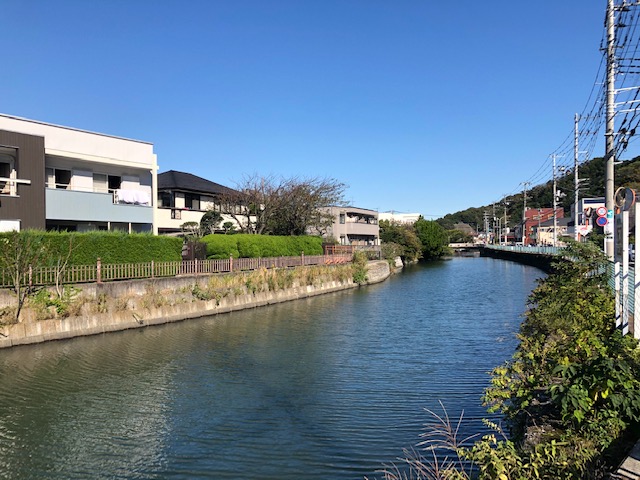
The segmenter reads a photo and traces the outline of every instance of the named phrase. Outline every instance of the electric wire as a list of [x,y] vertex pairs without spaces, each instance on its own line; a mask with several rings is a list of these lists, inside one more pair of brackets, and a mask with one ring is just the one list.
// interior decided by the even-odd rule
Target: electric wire
[[[638,138],[635,134],[640,134],[640,17],[639,4],[630,4],[623,2],[614,8],[614,21],[616,26],[615,57],[612,64],[618,85],[616,89],[616,107],[615,118],[618,123],[614,138],[614,158],[620,158],[631,144],[635,143]],[[580,153],[583,159],[592,159],[602,135],[606,121],[606,97],[607,45],[606,14],[600,46],[602,56],[590,94],[579,116],[579,125],[577,137]],[[574,143],[576,134],[574,128],[540,165],[526,181],[527,185],[541,185],[552,180],[554,175],[560,172],[572,173],[574,166]],[[523,182],[511,192],[510,196],[521,192],[520,186]],[[556,159],[556,172],[553,171],[553,155]]]

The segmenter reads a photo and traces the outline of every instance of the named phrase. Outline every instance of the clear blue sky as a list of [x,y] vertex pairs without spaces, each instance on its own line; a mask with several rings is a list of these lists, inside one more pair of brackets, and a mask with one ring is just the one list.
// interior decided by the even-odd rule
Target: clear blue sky
[[0,112],[154,143],[161,172],[176,168],[231,187],[246,174],[334,177],[348,185],[346,198],[352,205],[384,211],[419,212],[430,219],[473,206],[485,205],[517,190],[548,160],[549,155],[572,133],[574,113],[582,111],[595,82],[600,60],[606,0],[474,1],[384,0],[109,0],[2,0],[3,75],[0,81]]

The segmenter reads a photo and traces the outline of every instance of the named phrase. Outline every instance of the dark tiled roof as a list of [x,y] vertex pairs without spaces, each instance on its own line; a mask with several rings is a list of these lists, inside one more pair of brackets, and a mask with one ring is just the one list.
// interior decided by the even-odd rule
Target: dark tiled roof
[[227,187],[205,179],[192,174],[172,170],[158,174],[158,191],[169,190],[177,190],[209,194],[221,194],[233,192],[233,189]]

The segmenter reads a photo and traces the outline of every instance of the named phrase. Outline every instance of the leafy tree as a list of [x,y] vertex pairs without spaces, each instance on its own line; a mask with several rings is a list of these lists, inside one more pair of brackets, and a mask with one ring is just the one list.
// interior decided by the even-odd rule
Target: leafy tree
[[17,306],[14,320],[19,321],[19,317],[23,307],[29,295],[35,291],[30,275],[32,267],[42,265],[47,255],[41,232],[27,231],[20,232],[12,231],[1,235],[0,240],[0,272],[11,280],[11,288],[17,299]]
[[187,221],[189,222],[185,222],[180,226],[181,228],[183,233],[187,235],[198,237],[202,236],[199,223],[194,221]]
[[417,235],[414,225],[405,224],[397,222],[391,222],[387,220],[383,220],[379,222],[380,234],[380,239],[383,244],[393,244],[401,246],[399,255],[406,261],[414,261],[419,259],[422,255],[422,245]]
[[445,215],[445,216],[435,221],[437,221],[445,230],[453,230],[455,223],[466,223],[466,224],[482,226],[483,222],[485,208],[479,207],[473,207],[465,210]]
[[[529,298],[531,305],[518,337],[521,342],[511,360],[493,371],[492,385],[486,392],[485,400],[492,411],[501,411],[506,417],[517,453],[521,459],[536,449],[551,448],[563,456],[564,472],[559,478],[585,478],[593,473],[609,447],[620,440],[629,428],[638,426],[640,419],[640,390],[638,342],[629,335],[624,336],[614,327],[614,303],[612,294],[607,285],[606,261],[599,247],[591,243],[582,244],[571,242],[566,253],[570,261],[558,261],[554,273],[542,281]],[[549,472],[554,468],[550,461],[539,469]]]
[[234,223],[230,221],[225,221],[222,226],[225,232],[225,234],[230,234],[235,232],[236,227]]
[[404,255],[405,249],[402,245],[392,242],[381,243],[381,257],[387,260],[392,261],[397,257],[403,257]]
[[428,221],[421,217],[415,222],[416,233],[422,245],[422,254],[425,259],[431,259],[440,257],[448,253],[448,238],[446,232],[443,227],[439,225],[436,221]]
[[450,243],[473,243],[473,236],[469,234],[455,229],[447,230],[446,234],[447,234]]
[[203,236],[214,233],[220,223],[223,219],[222,215],[218,212],[213,210],[208,210],[203,216],[200,221],[200,229]]

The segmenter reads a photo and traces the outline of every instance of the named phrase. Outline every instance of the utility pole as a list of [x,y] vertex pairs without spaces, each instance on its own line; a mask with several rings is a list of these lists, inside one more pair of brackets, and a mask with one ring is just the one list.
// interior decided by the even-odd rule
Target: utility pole
[[578,130],[580,114],[576,113],[574,119],[574,240],[578,241],[579,236],[578,233],[578,228],[580,224],[579,219],[580,216],[578,211],[579,203],[579,194],[578,159],[579,153],[578,148],[579,134]]
[[504,237],[505,237],[504,243],[507,244],[507,208],[508,204],[507,199],[507,195],[505,195],[504,200],[504,222],[503,227],[505,231]]
[[[614,0],[608,0],[606,17],[607,39],[606,69],[606,117],[605,150],[606,169],[605,174],[605,206],[607,210],[607,218],[614,209],[614,159],[615,99],[615,33]],[[605,254],[610,261],[614,261],[614,232],[613,225],[608,224],[605,227]]]
[[553,177],[553,201],[552,205],[553,211],[553,246],[556,246],[557,239],[557,235],[556,231],[557,227],[557,219],[556,212],[557,204],[556,181],[556,156],[554,153],[552,156],[553,164],[552,169],[553,169],[552,173]]
[[[557,245],[557,212],[556,214],[557,206],[557,201],[560,196],[565,196],[557,191],[556,172],[556,160],[558,155],[554,154],[552,155],[553,165],[553,226],[553,246],[556,247]],[[564,168],[561,168],[561,171],[564,172]]]
[[523,202],[522,225],[522,244],[527,246],[528,242],[525,240],[527,239],[526,222],[526,214],[527,206],[526,208],[527,196],[527,188],[532,182],[521,182],[524,188],[523,195]]
[[485,209],[484,214],[484,230],[485,234],[484,243],[486,246],[488,242],[489,226],[489,215],[487,211]]
[[[496,244],[495,239],[495,235],[497,224],[496,212],[495,205],[495,201],[492,205],[493,209],[493,239],[492,243]],[[501,233],[499,232],[498,232],[499,234]]]
[[526,213],[527,207],[526,209],[527,195],[527,187],[532,183],[530,182],[521,182],[521,184],[524,188],[523,197],[524,206],[523,204],[523,213],[522,218],[523,222],[526,221]]

